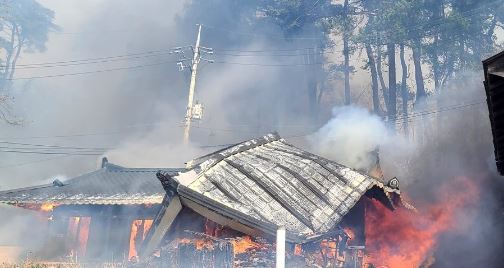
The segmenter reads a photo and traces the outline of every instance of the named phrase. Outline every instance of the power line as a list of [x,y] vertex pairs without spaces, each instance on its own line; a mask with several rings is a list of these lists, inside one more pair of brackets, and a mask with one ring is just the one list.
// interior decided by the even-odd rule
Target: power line
[[62,158],[71,157],[75,156],[73,155],[58,155],[60,156],[45,158],[33,161],[23,162],[14,164],[4,165],[0,166],[0,168],[6,168],[23,166],[43,162],[54,160]]
[[[57,138],[84,137],[93,136],[120,134],[124,134],[126,129],[139,128],[158,125],[167,125],[164,123],[147,123],[149,124],[130,125],[119,129],[103,132],[79,133],[45,136],[12,137],[0,137],[2,141],[11,140],[42,139]],[[466,104],[443,107],[438,109],[426,110],[410,114],[407,116],[397,116],[395,120],[398,121],[404,119],[412,119],[428,115],[444,112],[463,109],[486,103],[485,101],[475,102]],[[214,127],[192,126],[196,129],[202,129],[220,132],[241,133],[256,133],[256,131],[251,131],[232,129],[216,128]],[[57,146],[57,145],[22,143],[14,143],[17,144],[24,144],[36,146]],[[300,124],[298,125],[284,125],[287,126],[294,126],[305,127],[303,126],[313,127],[313,125],[304,125]],[[70,148],[88,148],[90,147],[67,146],[63,146]],[[175,127],[184,127],[181,125],[170,124]],[[113,148],[96,147],[96,149],[100,148],[107,149],[115,149]],[[273,127],[280,127],[283,125],[274,125]],[[251,126],[254,124],[240,124]],[[385,120],[385,117],[381,118]]]
[[[164,123],[147,123],[143,124],[129,125],[114,130],[101,132],[76,133],[55,135],[40,136],[10,137],[0,137],[1,140],[16,140],[37,139],[41,139],[62,138],[81,137],[98,136],[107,135],[124,134],[124,131],[134,128],[142,128],[159,125],[167,125]],[[177,127],[183,127],[180,125],[171,125]]]
[[109,150],[114,148],[98,147],[84,147],[66,146],[54,145],[42,144],[22,143],[16,142],[0,141],[0,143],[14,145],[19,145],[37,147],[47,148],[56,149],[64,149],[83,150]]
[[325,63],[313,63],[293,64],[276,64],[256,63],[250,63],[236,62],[218,61],[214,61],[214,63],[221,64],[241,65],[244,66],[254,66],[273,67],[295,67],[311,65],[322,65]]
[[401,124],[405,121],[399,121],[406,119],[408,123],[409,122],[413,122],[426,116],[432,116],[439,113],[457,110],[461,110],[467,108],[469,108],[486,103],[487,102],[477,102],[479,103],[474,103],[463,105],[450,107],[442,109],[436,110],[427,111],[423,113],[414,114],[411,116],[407,116],[396,119],[394,123],[397,125]]
[[4,146],[0,146],[0,149],[9,150],[24,150],[38,152],[44,152],[73,153],[102,153],[106,151],[107,150],[78,150],[58,149],[53,149],[34,147],[20,147]]
[[[288,49],[275,49],[267,50],[269,49],[253,50],[249,50],[229,49],[214,49],[214,51],[236,52],[251,53],[256,53],[275,52],[287,52],[300,51],[304,51],[310,49],[312,49],[318,46],[313,46],[311,47],[298,48]],[[333,46],[329,46],[328,48],[334,47],[336,45],[331,45]]]
[[82,152],[63,152],[43,151],[39,151],[19,150],[0,149],[0,153],[13,153],[28,154],[32,154],[51,155],[70,155],[89,156],[98,156],[103,154],[104,153]]
[[[175,48],[159,50],[153,50],[135,53],[124,54],[120,55],[109,56],[90,58],[79,59],[64,61],[60,61],[42,62],[34,63],[16,64],[16,68],[21,67],[36,67],[40,66],[41,67],[49,65],[71,64],[76,63],[80,63],[84,64],[88,62],[92,62],[106,60],[111,61],[124,60],[124,58],[137,58],[157,56],[161,54],[172,54],[179,49],[182,49],[183,47],[179,48]],[[0,67],[7,67],[4,65],[0,65]]]
[[143,59],[151,57],[158,57],[166,55],[172,55],[173,53],[168,52],[166,53],[152,54],[141,56],[128,57],[116,58],[111,57],[110,59],[106,59],[91,61],[73,62],[67,63],[53,64],[25,65],[27,66],[17,67],[16,65],[16,70],[21,69],[21,70],[28,69],[36,69],[51,68],[60,67],[77,66],[104,63],[123,61],[136,60]]
[[58,74],[50,75],[37,76],[27,77],[18,77],[10,79],[5,79],[10,81],[17,80],[28,80],[33,79],[52,78],[59,77],[72,76],[83,75],[100,73],[116,71],[122,70],[126,70],[143,68],[147,67],[164,65],[170,63],[179,62],[177,61],[164,61],[166,62],[161,62],[149,64],[145,64],[133,66],[123,67],[114,68],[98,70],[88,71],[83,72],[67,73]]
[[[312,53],[307,53],[287,54],[246,54],[228,53],[224,53],[214,52],[215,55],[233,56],[238,57],[295,57],[304,56],[319,55],[332,54],[341,53],[344,51],[340,50],[334,51],[327,51]],[[239,52],[249,53],[251,52],[241,51],[236,51]],[[313,50],[313,48],[307,48],[303,50],[309,50],[309,49]],[[302,51],[300,50],[290,50],[293,51]],[[268,51],[264,51],[262,52],[266,52]]]
[[325,40],[324,38],[316,37],[286,37],[282,35],[278,35],[272,34],[268,35],[264,34],[260,34],[249,32],[244,32],[227,29],[221,27],[211,26],[206,24],[202,26],[208,29],[212,29],[216,31],[227,32],[239,35],[250,36],[254,36],[265,37],[273,39],[290,40],[321,40],[321,41]]

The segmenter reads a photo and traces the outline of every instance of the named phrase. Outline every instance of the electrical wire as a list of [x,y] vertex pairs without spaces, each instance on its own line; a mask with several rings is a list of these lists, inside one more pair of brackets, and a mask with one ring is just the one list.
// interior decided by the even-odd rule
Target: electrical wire
[[326,40],[324,38],[316,37],[286,37],[282,35],[272,35],[260,34],[249,32],[244,32],[227,29],[220,27],[212,26],[205,24],[201,26],[205,27],[204,28],[217,31],[226,32],[232,33],[238,35],[262,37],[273,39],[290,40],[318,40],[322,41]]
[[64,149],[83,150],[109,150],[114,148],[98,147],[86,147],[66,146],[54,145],[42,144],[22,143],[17,142],[1,141],[0,142],[0,143],[14,145],[21,145],[26,146],[39,147],[57,149]]
[[167,52],[168,53],[152,54],[142,56],[128,57],[107,59],[92,61],[88,61],[69,63],[60,64],[56,64],[50,65],[51,64],[39,65],[28,66],[20,67],[16,66],[16,70],[33,69],[39,69],[52,68],[61,67],[78,66],[94,64],[114,62],[123,61],[137,60],[144,59],[151,57],[158,57],[168,55],[173,55],[173,53]]
[[292,64],[277,64],[249,63],[238,62],[218,61],[214,61],[214,63],[221,64],[239,65],[246,66],[254,66],[273,67],[296,67],[303,66],[318,65],[322,65],[325,63],[312,63]]
[[[153,50],[135,53],[123,54],[119,55],[109,56],[90,58],[78,59],[63,61],[58,61],[42,62],[34,63],[16,64],[16,70],[19,67],[34,67],[52,65],[68,64],[79,63],[83,63],[106,60],[111,60],[109,61],[118,60],[122,60],[125,58],[136,58],[157,56],[161,54],[174,54],[172,53],[180,48],[170,48],[172,49]],[[4,65],[0,65],[0,67],[7,67]],[[185,47],[180,47],[183,48]]]
[[16,167],[34,164],[49,161],[64,158],[69,157],[73,157],[76,155],[58,155],[60,156],[45,158],[36,160],[12,164],[4,165],[0,166],[0,169],[7,168]]
[[[137,128],[156,125],[166,125],[163,123],[150,123],[148,124],[132,125],[119,129],[107,132],[81,133],[77,133],[64,135],[42,136],[14,137],[8,138],[6,137],[0,138],[4,142],[7,140],[32,139],[62,138],[77,137],[98,136],[116,134],[124,134],[126,129]],[[410,114],[407,116],[397,116],[395,119],[396,122],[401,123],[403,122],[399,120],[407,119],[411,120],[431,115],[455,110],[459,110],[477,106],[486,103],[485,101],[479,101],[466,104],[449,106],[436,109],[426,110]],[[199,126],[193,125],[192,128],[220,132],[241,133],[256,134],[256,131],[251,131],[232,129],[226,129],[220,128]],[[23,144],[35,146],[59,146],[57,145],[22,143],[17,143],[11,142],[15,145],[21,145]],[[90,149],[93,147],[67,146],[61,146],[69,149],[74,148],[83,148]],[[300,125],[288,125],[288,126],[311,127],[319,128],[317,127],[319,126],[298,124]],[[93,149],[113,149],[115,148],[95,147]],[[288,136],[291,137],[299,137],[308,135],[310,134],[302,134],[304,135]],[[172,125],[175,127],[184,127],[181,125]],[[283,125],[275,125],[278,127]],[[385,120],[385,117],[381,118]],[[246,125],[245,123],[240,125]]]
[[32,154],[51,155],[70,155],[89,156],[97,156],[102,155],[102,153],[84,152],[63,152],[43,151],[32,151],[28,150],[0,149],[0,153],[13,153],[28,154]]
[[11,81],[18,80],[29,80],[33,79],[52,78],[59,77],[74,76],[92,74],[100,73],[117,71],[124,70],[138,69],[148,67],[164,65],[170,63],[174,63],[179,61],[165,61],[163,62],[159,62],[155,63],[138,65],[134,66],[122,67],[105,69],[88,71],[71,73],[67,73],[48,75],[37,76],[25,77],[17,77],[10,79],[4,79],[7,80]]

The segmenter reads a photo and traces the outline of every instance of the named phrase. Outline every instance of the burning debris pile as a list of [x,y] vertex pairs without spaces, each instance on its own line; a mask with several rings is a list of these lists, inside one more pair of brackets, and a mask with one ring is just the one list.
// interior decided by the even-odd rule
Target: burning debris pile
[[240,267],[273,267],[275,258],[274,245],[261,238],[255,238],[245,235],[232,238],[218,238],[202,233],[186,231],[189,235],[183,238],[175,240],[160,249],[160,257],[161,267],[221,267],[225,268]]
[[[148,262],[140,265],[149,265],[157,267],[207,267],[211,268],[224,267],[275,267],[276,246],[274,241],[270,238],[250,236],[212,222],[207,219],[199,218],[205,221],[205,233],[186,230],[181,234],[177,234],[183,238],[172,239],[165,245],[161,247],[158,256],[151,258]],[[354,261],[353,251],[347,248],[350,238],[346,231],[340,230],[326,239],[300,244],[290,243],[286,251],[286,263],[288,267],[343,267],[346,261]],[[363,255],[359,252],[357,263],[363,264]],[[209,231],[208,225],[214,226],[218,232]]]

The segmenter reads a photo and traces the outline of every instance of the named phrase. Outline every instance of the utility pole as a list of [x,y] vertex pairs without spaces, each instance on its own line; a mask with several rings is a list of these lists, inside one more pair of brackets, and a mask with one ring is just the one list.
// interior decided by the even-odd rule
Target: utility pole
[[[212,49],[203,47],[200,46],[200,40],[202,27],[201,23],[198,27],[198,32],[196,42],[193,48],[193,56],[190,69],[191,73],[189,89],[187,109],[186,111],[184,131],[183,141],[184,145],[189,143],[191,124],[193,119],[201,119],[202,115],[202,107],[200,103],[194,104],[194,100],[196,80],[198,65],[202,59],[210,63],[214,62],[211,60],[204,59],[201,57],[201,53],[204,52],[209,54],[213,53]],[[183,64],[184,59],[178,62],[181,70],[184,70],[185,66]]]

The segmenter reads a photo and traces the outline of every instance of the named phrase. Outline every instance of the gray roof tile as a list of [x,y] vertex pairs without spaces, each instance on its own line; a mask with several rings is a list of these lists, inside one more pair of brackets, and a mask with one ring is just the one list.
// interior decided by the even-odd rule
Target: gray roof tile
[[[182,195],[202,203],[209,202],[196,196],[202,194],[228,208],[224,211],[234,210],[245,213],[235,216],[243,218],[254,207],[258,213],[254,213],[254,218],[258,219],[263,222],[272,223],[278,226],[284,225],[291,234],[305,236],[321,235],[334,229],[337,225],[348,212],[371,187],[376,186],[386,192],[399,194],[398,191],[386,187],[378,180],[329,160],[312,154],[288,144],[276,134],[270,134],[261,138],[245,142],[193,161],[198,164],[194,167],[195,172],[183,174],[185,178],[192,173],[192,179],[182,181],[179,190],[188,187],[189,191],[178,191]],[[223,187],[214,189],[216,193],[209,195],[201,189],[200,185],[213,180],[218,180]],[[259,223],[256,228],[262,229]],[[217,211],[222,208],[214,207]]]
[[63,186],[56,186],[52,184],[41,185],[33,187],[8,190],[0,192],[0,203],[15,204],[28,204],[41,203],[64,204],[157,204],[162,202],[165,192],[155,174],[160,170],[173,175],[184,169],[164,169],[142,168],[127,168],[108,163],[103,168],[65,181]]

